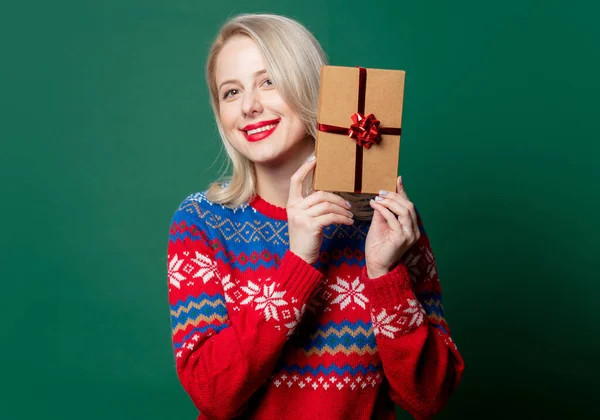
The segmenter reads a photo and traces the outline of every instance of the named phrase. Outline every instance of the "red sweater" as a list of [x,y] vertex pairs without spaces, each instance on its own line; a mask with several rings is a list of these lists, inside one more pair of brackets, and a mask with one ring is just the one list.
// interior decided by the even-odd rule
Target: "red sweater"
[[198,419],[225,419],[236,417],[258,419],[395,419],[394,402],[417,418],[427,418],[440,411],[460,381],[465,366],[444,319],[440,286],[433,254],[419,216],[421,237],[391,272],[374,280],[367,277],[363,247],[370,222],[356,222],[351,226],[332,225],[326,228],[319,261],[311,266],[289,250],[285,208],[275,207],[257,196],[251,203],[232,209],[207,201],[204,192],[186,197],[173,216],[168,245],[168,273],[172,334],[177,374],[185,390],[200,412]]

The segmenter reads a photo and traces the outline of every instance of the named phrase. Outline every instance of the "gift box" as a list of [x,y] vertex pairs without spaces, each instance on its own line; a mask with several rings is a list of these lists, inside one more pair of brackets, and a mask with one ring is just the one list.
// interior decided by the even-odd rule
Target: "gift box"
[[326,66],[321,67],[317,123],[316,154],[317,162],[313,178],[313,189],[336,192],[377,193],[381,190],[396,191],[396,181],[398,173],[405,71],[399,70],[388,70],[354,67]]

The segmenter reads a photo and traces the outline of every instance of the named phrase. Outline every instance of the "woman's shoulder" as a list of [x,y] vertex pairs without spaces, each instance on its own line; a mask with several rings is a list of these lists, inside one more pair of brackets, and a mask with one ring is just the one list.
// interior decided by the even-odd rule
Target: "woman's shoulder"
[[191,205],[204,206],[211,206],[215,204],[206,198],[207,190],[204,191],[196,192],[188,194],[180,203],[178,210],[180,210]]
[[207,197],[207,190],[188,194],[183,200],[181,200],[174,213],[173,218],[181,220],[189,220],[193,219],[197,221],[205,218],[206,213],[211,213],[218,212],[223,206],[211,201]]
[[189,225],[193,224],[197,225],[203,222],[203,213],[206,211],[202,209],[208,205],[204,202],[206,199],[206,191],[202,191],[189,194],[179,202],[172,215],[171,222],[171,226],[176,225]]
[[205,224],[209,221],[218,221],[235,220],[242,217],[249,205],[245,204],[235,207],[230,206],[210,200],[207,196],[209,189],[204,191],[196,192],[189,194],[181,201],[174,213],[173,218],[174,222],[182,221],[193,222],[197,224]]

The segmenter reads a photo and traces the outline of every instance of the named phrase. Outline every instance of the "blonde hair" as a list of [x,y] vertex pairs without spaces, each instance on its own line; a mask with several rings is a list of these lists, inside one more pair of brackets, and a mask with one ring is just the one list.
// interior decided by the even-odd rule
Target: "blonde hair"
[[[231,207],[236,207],[249,201],[255,196],[256,177],[253,163],[235,149],[225,137],[219,114],[219,98],[216,83],[215,73],[217,57],[229,39],[237,35],[247,36],[255,42],[262,54],[267,70],[277,89],[286,103],[304,123],[309,140],[314,143],[316,136],[316,127],[320,74],[320,67],[328,62],[326,56],[317,40],[305,27],[295,20],[282,16],[270,14],[241,14],[227,21],[221,28],[210,49],[206,67],[206,79],[210,94],[211,102],[219,133],[229,159],[220,180],[212,183],[207,192],[207,198],[211,201]],[[335,193],[351,202],[356,219],[371,219],[373,211],[367,202],[374,195],[356,194],[339,192]],[[308,179],[306,185],[312,185],[312,179]],[[227,175],[231,168],[231,176]]]

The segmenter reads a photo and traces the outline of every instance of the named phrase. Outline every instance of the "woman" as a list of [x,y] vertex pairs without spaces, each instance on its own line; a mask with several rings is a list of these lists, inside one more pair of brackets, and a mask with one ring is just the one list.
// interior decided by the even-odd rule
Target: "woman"
[[394,419],[394,402],[417,418],[427,418],[440,410],[459,383],[464,366],[443,316],[440,288],[433,255],[419,217],[398,178],[397,191],[383,191],[372,201],[363,196],[304,191],[315,165],[314,146],[320,65],[325,64],[325,56],[315,38],[298,22],[276,15],[241,15],[226,22],[212,46],[207,63],[207,79],[218,128],[233,167],[231,179],[215,183],[205,192],[192,194],[183,201],[173,216],[168,247],[168,270],[172,333],[177,373],[186,392],[200,411],[199,419],[240,417],[260,419]]

